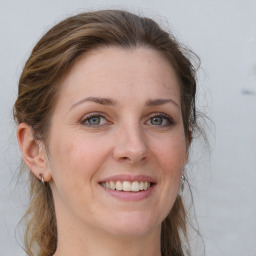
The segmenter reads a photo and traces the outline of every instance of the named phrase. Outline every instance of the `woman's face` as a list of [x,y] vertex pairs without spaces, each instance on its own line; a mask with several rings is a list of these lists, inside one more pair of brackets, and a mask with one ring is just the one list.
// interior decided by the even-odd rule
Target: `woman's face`
[[58,227],[61,229],[62,224],[71,228],[80,228],[119,235],[141,235],[160,230],[161,223],[168,214],[176,198],[179,187],[183,167],[187,160],[187,147],[185,138],[182,118],[179,85],[174,71],[168,62],[158,53],[152,49],[139,48],[131,50],[114,47],[108,47],[95,50],[80,57],[60,84],[61,88],[57,103],[52,116],[47,145],[48,168],[52,175],[51,186],[55,203]]

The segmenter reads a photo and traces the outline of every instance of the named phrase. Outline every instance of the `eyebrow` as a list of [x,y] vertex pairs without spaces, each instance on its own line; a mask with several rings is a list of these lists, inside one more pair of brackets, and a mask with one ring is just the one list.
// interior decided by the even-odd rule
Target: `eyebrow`
[[[70,110],[74,108],[76,106],[81,104],[85,102],[93,102],[98,104],[103,105],[113,106],[117,104],[117,102],[112,99],[108,98],[94,97],[87,97],[83,99],[82,99],[75,103],[71,106]],[[168,103],[172,103],[174,105],[179,108],[180,107],[178,103],[171,99],[150,99],[146,101],[146,106],[156,106],[163,105]]]
[[168,103],[172,103],[173,104],[177,107],[179,108],[180,107],[178,103],[177,103],[173,100],[169,98],[170,99],[161,99],[147,100],[146,105],[149,106],[154,106],[163,105]]
[[72,109],[76,106],[85,102],[93,102],[103,105],[107,105],[111,106],[116,105],[116,102],[113,100],[108,98],[94,97],[89,97],[82,99],[72,105],[70,109]]

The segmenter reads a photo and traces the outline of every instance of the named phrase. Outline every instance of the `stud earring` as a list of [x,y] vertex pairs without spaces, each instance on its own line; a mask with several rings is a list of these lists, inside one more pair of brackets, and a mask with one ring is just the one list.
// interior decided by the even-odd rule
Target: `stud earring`
[[185,177],[186,176],[182,175],[181,180],[179,192],[181,194],[182,193],[184,189]]
[[44,178],[42,174],[40,173],[39,175],[41,179],[41,183],[44,184]]

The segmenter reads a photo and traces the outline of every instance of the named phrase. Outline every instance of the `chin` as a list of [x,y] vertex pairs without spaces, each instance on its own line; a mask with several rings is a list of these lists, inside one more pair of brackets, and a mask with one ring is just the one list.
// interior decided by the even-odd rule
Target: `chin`
[[113,216],[112,220],[109,220],[107,227],[105,227],[107,231],[115,235],[126,237],[139,237],[148,234],[159,227],[160,229],[161,227],[161,221],[156,219],[151,216],[146,216],[145,213],[137,212],[125,212],[118,214],[118,216]]

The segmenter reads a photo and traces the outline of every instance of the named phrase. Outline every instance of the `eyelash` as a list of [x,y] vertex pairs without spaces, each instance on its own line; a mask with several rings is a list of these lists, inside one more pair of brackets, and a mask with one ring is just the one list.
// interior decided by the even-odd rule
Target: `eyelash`
[[[81,124],[85,125],[89,127],[93,127],[96,128],[100,126],[106,125],[108,121],[107,120],[105,116],[104,115],[104,114],[98,112],[96,113],[90,113],[83,117],[82,121],[81,119]],[[94,118],[97,117],[103,118],[107,121],[106,122],[105,124],[98,124],[94,125],[94,124],[87,123],[88,121],[89,120],[93,118]]]
[[[107,124],[111,122],[108,121],[103,113],[98,112],[96,113],[90,113],[83,117],[82,121],[81,119],[81,124],[85,125],[89,127],[95,128],[107,125]],[[151,123],[149,125],[159,128],[164,128],[172,126],[175,124],[173,118],[168,115],[164,113],[155,113],[149,117],[145,123],[150,122],[151,122],[153,118],[161,118],[169,123],[162,125],[163,124],[157,125],[155,125]],[[103,118],[106,120],[106,123],[102,124],[92,124],[88,123],[89,120],[96,117]]]
[[168,115],[164,113],[155,113],[157,114],[153,114],[147,121],[148,122],[152,121],[153,118],[159,118],[159,117],[168,122],[166,123],[168,124],[162,125],[163,124],[158,125],[150,124],[152,126],[159,128],[164,128],[169,127],[174,125],[175,123],[173,119],[173,118]]

